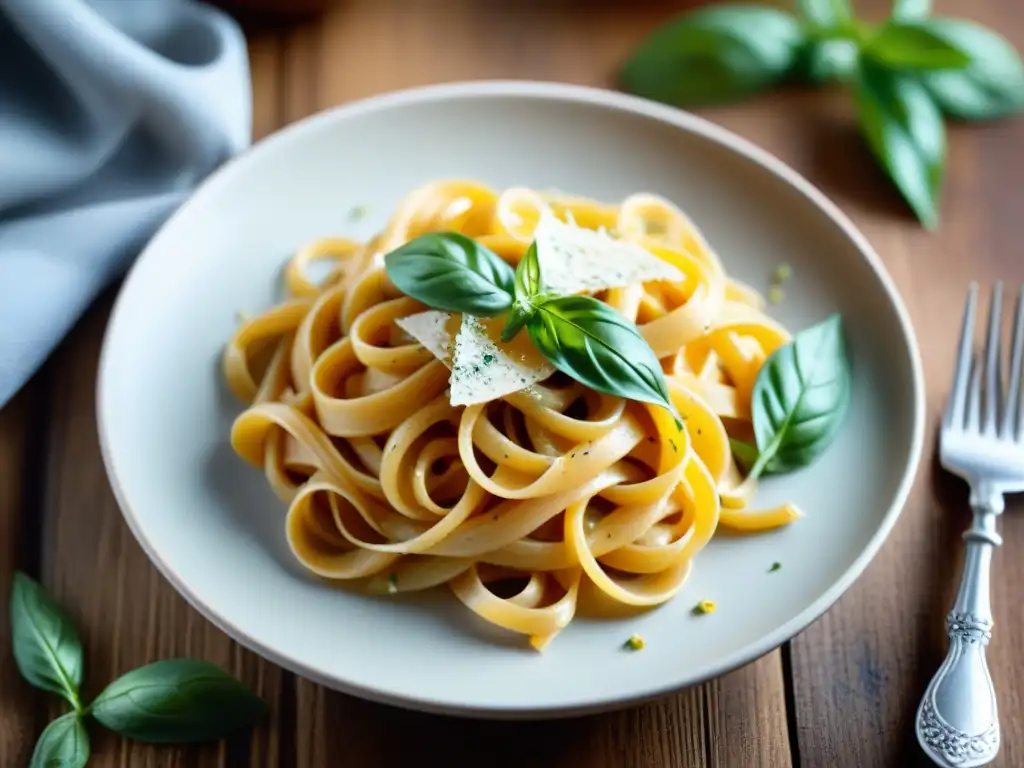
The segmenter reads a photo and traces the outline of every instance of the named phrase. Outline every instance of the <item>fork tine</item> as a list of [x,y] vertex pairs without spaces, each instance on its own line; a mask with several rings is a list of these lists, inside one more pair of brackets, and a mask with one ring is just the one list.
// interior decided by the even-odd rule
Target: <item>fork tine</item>
[[985,351],[985,365],[983,377],[984,385],[984,409],[982,421],[982,431],[987,434],[994,434],[997,427],[997,420],[1002,409],[1000,401],[1003,396],[1001,370],[1002,352],[1000,346],[1001,341],[1002,295],[1003,286],[1001,280],[994,285],[990,302],[987,335]]
[[978,432],[980,429],[981,407],[982,372],[983,364],[980,356],[975,356],[970,364],[971,374],[967,396],[966,415],[964,427],[967,432]]
[[1021,388],[1022,364],[1024,364],[1024,286],[1021,286],[1016,302],[1015,317],[1012,338],[1012,349],[1010,363],[1010,380],[1001,430],[1001,436],[1007,439],[1020,439],[1020,424],[1024,417],[1024,406],[1021,402]]
[[965,406],[967,398],[969,380],[971,376],[972,351],[975,317],[975,311],[978,289],[977,283],[971,282],[969,288],[962,323],[962,327],[952,390],[949,395],[945,417],[946,427],[962,428],[965,420]]

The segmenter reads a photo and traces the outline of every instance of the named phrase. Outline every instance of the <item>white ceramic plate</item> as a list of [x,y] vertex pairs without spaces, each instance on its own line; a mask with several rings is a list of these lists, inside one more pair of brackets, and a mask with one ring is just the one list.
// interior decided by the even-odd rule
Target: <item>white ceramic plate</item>
[[[150,558],[191,603],[237,641],[303,676],[358,696],[431,711],[503,717],[550,716],[606,709],[654,696],[722,673],[777,647],[824,612],[865,568],[896,520],[916,468],[922,443],[924,394],[917,349],[905,309],[877,256],[845,216],[792,169],[732,134],[686,113],[617,94],[569,86],[528,83],[473,83],[419,89],[363,101],[310,118],[271,137],[215,173],[155,236],[130,273],[108,327],[98,389],[100,434],[106,465],[126,519]],[[749,537],[718,536],[697,559],[693,575],[675,600],[655,611],[619,621],[578,619],[541,655],[484,626],[446,591],[396,600],[357,596],[312,579],[294,562],[284,538],[284,510],[259,472],[235,457],[226,440],[239,408],[220,381],[219,356],[240,311],[265,309],[279,296],[280,269],[289,254],[309,240],[334,233],[366,237],[380,227],[403,194],[425,181],[443,177],[472,177],[498,187],[526,184],[615,201],[641,189],[666,195],[689,212],[736,277],[765,289],[777,263],[790,262],[794,274],[775,316],[795,330],[842,311],[854,372],[852,411],[835,447],[813,468],[764,483],[759,500],[768,503],[791,497],[810,514],[779,533]],[[690,608],[704,597],[717,601],[717,614],[695,618]],[[648,641],[643,653],[622,652],[623,641],[635,631]],[[346,215],[356,205],[367,205],[370,216],[355,224]]]

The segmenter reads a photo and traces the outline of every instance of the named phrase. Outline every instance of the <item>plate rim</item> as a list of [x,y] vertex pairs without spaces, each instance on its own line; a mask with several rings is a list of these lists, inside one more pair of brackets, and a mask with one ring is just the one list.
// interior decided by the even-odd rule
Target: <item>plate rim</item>
[[[152,564],[191,606],[231,639],[270,662],[328,688],[369,701],[433,714],[494,719],[551,719],[612,711],[657,699],[713,679],[766,655],[802,632],[828,611],[864,572],[888,538],[907,501],[919,471],[925,436],[926,394],[920,348],[906,306],[880,257],[853,221],[817,187],[778,157],[730,130],[684,110],[607,89],[552,82],[495,79],[462,81],[394,90],[328,108],[290,124],[257,141],[216,168],[154,232],[127,271],[112,308],[103,337],[95,389],[97,426],[101,456],[113,495],[132,534]],[[648,118],[709,140],[760,166],[797,191],[832,222],[853,245],[876,276],[896,314],[909,353],[914,405],[912,432],[907,461],[892,501],[866,546],[843,573],[820,596],[782,626],[721,659],[685,683],[671,682],[634,695],[588,696],[575,703],[536,706],[520,705],[469,705],[418,695],[396,694],[345,680],[318,670],[302,660],[271,647],[215,612],[174,570],[147,539],[121,485],[110,439],[104,404],[113,339],[117,328],[128,320],[122,317],[124,300],[151,250],[151,242],[198,204],[252,154],[300,137],[324,124],[348,120],[367,113],[426,102],[499,96],[532,98],[597,106]]]

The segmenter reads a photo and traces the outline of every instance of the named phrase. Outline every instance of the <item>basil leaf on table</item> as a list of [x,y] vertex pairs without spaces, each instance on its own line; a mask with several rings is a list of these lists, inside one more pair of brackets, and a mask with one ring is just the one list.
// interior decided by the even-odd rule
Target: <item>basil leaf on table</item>
[[821,83],[833,80],[845,79],[855,72],[859,55],[858,45],[854,40],[842,37],[836,37],[809,41],[800,54],[795,71],[800,78],[811,83]]
[[929,16],[932,9],[932,4],[931,0],[894,0],[892,14],[892,19],[903,20],[908,20],[921,19]]
[[970,63],[972,57],[933,31],[926,22],[891,23],[884,26],[864,46],[863,55],[887,68],[905,70],[933,70],[962,69]]
[[850,397],[850,370],[846,356],[840,316],[834,315],[823,322],[797,334],[792,341],[775,351],[765,363],[756,380],[751,401],[753,424],[759,456],[748,474],[755,478],[766,472],[786,472],[811,464],[830,446],[847,413]]
[[701,9],[685,14],[656,31],[644,41],[622,69],[620,79],[625,89],[640,96],[672,104],[685,105],[724,103],[765,88],[782,79],[790,70],[804,41],[804,34],[801,23],[789,13],[767,6],[749,5],[726,5]]
[[798,0],[798,8],[802,16],[815,26],[824,29],[834,29],[850,21],[853,17],[849,0]]
[[17,572],[14,577],[10,601],[10,614],[13,655],[21,675],[33,686],[59,694],[69,701],[78,710],[82,709],[78,694],[83,674],[83,650],[73,622],[61,607],[47,595],[41,585],[23,573]]
[[452,231],[422,235],[406,243],[385,256],[385,266],[388,276],[399,290],[433,308],[453,312],[462,312],[481,317],[494,317],[508,310],[513,302],[514,273],[511,267],[492,251],[467,236]]
[[557,369],[579,382],[599,392],[666,407],[679,424],[679,417],[670,399],[660,362],[635,325],[608,305],[590,296],[573,295],[550,298],[536,304],[536,312],[527,322],[527,330],[534,345]]
[[90,706],[90,712],[95,719],[106,727],[132,739],[151,742],[174,743],[192,743],[216,740],[231,732],[252,724],[267,714],[269,706],[239,681],[213,664],[204,661],[187,659],[173,659],[153,663],[127,673],[105,688]]
[[862,132],[871,150],[890,176],[921,222],[929,230],[937,226],[937,201],[943,178],[945,155],[945,130],[940,111],[923,85],[908,76],[864,64],[855,86],[854,93]]
[[921,74],[920,79],[941,109],[950,116],[965,120],[980,120],[997,118],[1020,112],[1024,107],[1024,66],[1016,50],[1007,40],[996,33],[972,22],[957,19],[935,18],[926,22],[931,32],[970,57],[971,61],[964,69],[957,71],[943,71]]
[[68,712],[49,723],[37,741],[28,768],[82,768],[86,765],[90,755],[89,737],[80,718],[76,712]]

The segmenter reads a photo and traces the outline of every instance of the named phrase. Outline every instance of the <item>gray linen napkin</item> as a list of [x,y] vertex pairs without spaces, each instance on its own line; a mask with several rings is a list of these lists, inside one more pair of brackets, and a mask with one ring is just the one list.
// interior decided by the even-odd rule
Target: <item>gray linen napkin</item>
[[235,23],[220,11],[188,0],[0,0],[0,408],[32,375],[101,289],[120,273],[164,219],[213,168],[248,144],[251,130],[251,101],[245,40]]

